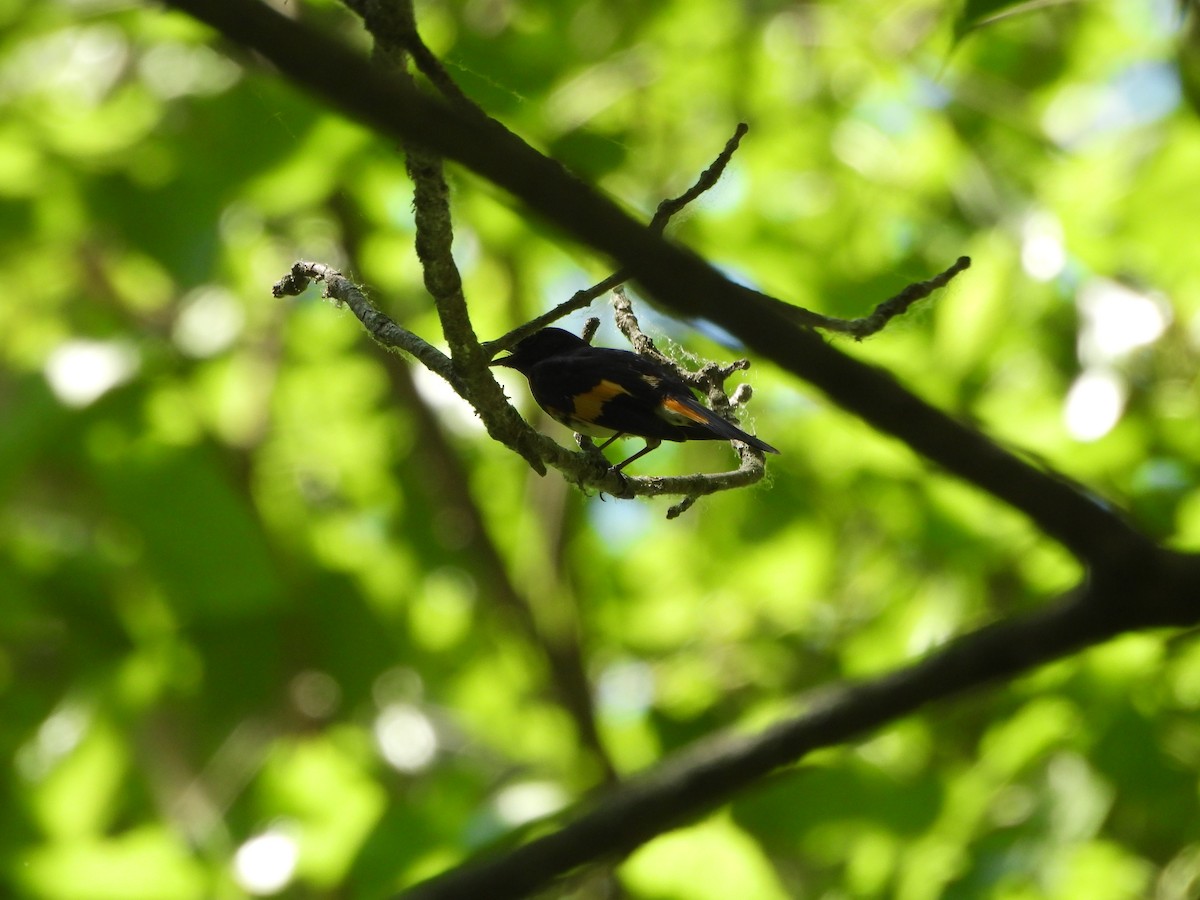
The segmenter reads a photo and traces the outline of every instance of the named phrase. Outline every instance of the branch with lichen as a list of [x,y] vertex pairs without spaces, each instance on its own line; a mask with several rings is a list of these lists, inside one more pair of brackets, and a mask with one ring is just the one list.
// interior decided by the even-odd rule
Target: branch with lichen
[[461,396],[467,397],[466,389],[456,373],[450,358],[418,335],[402,327],[376,308],[361,289],[340,272],[324,263],[300,261],[294,263],[289,273],[273,285],[272,292],[276,298],[298,296],[305,291],[312,282],[324,283],[323,296],[351,309],[375,341],[388,350],[403,351],[442,378]]
[[[751,447],[735,442],[740,466],[730,471],[679,476],[628,476],[615,471],[588,441],[574,453],[530,428],[510,405],[485,365],[495,351],[587,304],[606,290],[613,290],[615,321],[636,352],[646,354],[671,367],[686,383],[704,393],[715,412],[726,417],[750,399],[751,387],[742,383],[730,398],[723,384],[734,372],[749,368],[749,360],[739,360],[724,366],[708,361],[696,372],[682,367],[660,352],[641,330],[622,285],[628,274],[621,270],[500,339],[480,345],[475,337],[457,269],[450,252],[452,232],[446,187],[439,163],[417,150],[408,167],[417,187],[418,255],[452,350],[450,357],[390,319],[370,302],[365,294],[339,272],[319,263],[297,262],[290,273],[274,285],[275,296],[297,295],[313,280],[325,281],[325,295],[349,306],[373,338],[385,348],[405,351],[446,381],[478,411],[490,435],[522,455],[540,475],[551,465],[578,487],[619,498],[680,496],[684,499],[667,509],[667,518],[676,518],[704,495],[753,485],[765,476],[764,456]],[[862,319],[844,320],[827,317],[775,300],[794,318],[816,327],[847,333],[858,339],[881,330],[887,322],[946,283],[970,263],[965,256],[935,278],[910,286]],[[741,124],[715,160],[686,192],[661,203],[650,225],[660,231],[676,213],[716,183],[747,129]]]
[[[623,498],[684,494],[686,500],[668,510],[668,517],[676,516],[703,495],[742,486],[761,479],[765,468],[761,459],[746,458],[735,472],[666,478],[637,478],[617,473],[589,442],[575,454],[530,428],[508,402],[487,364],[499,350],[575,309],[582,308],[628,277],[618,272],[553,311],[482,347],[474,332],[460,275],[452,255],[453,229],[448,190],[438,155],[406,141],[404,147],[408,173],[414,184],[416,247],[427,291],[433,299],[450,352],[449,357],[389,319],[339,273],[315,263],[297,263],[290,275],[276,284],[276,296],[297,293],[311,277],[326,280],[326,295],[347,303],[379,343],[407,351],[450,384],[477,411],[489,435],[522,455],[540,475],[548,465],[560,470],[567,480],[583,489]],[[413,81],[404,57],[458,110],[501,129],[464,95],[419,36],[410,2],[386,3],[379,0],[352,0],[347,4],[359,13],[375,38],[374,63],[412,87]],[[716,183],[747,129],[741,124],[716,159],[684,194],[661,202],[650,225],[660,232],[674,214]]]
[[[568,481],[585,490],[591,490],[623,499],[680,495],[694,499],[705,495],[749,485],[761,480],[765,470],[762,459],[744,455],[741,467],[729,472],[666,477],[654,476],[627,476],[615,471],[595,450],[574,452],[532,429],[512,410],[522,428],[532,438],[527,445],[519,445],[515,436],[502,425],[490,433],[507,446],[520,452],[525,447],[532,449],[535,457],[531,464],[542,475],[547,465],[558,469]],[[458,375],[449,357],[412,332],[399,325],[375,307],[362,291],[341,273],[322,263],[296,262],[289,273],[273,286],[275,297],[298,296],[314,281],[325,283],[324,296],[346,305],[357,316],[373,339],[386,349],[403,351],[443,378],[466,400],[474,402],[469,389]],[[681,510],[667,512],[670,518]]]
[[[325,280],[325,294],[349,305],[375,340],[384,346],[405,351],[448,382],[476,410],[490,436],[521,455],[541,475],[551,465],[578,487],[621,498],[678,495],[685,499],[668,510],[669,519],[679,515],[703,495],[753,484],[765,475],[765,461],[756,450],[734,442],[740,458],[737,470],[670,477],[627,476],[613,470],[589,442],[581,442],[582,452],[571,452],[528,426],[509,402],[487,365],[494,356],[526,336],[587,305],[629,279],[631,272],[624,268],[496,340],[480,343],[474,331],[461,278],[452,255],[453,227],[448,192],[439,155],[406,141],[406,166],[414,184],[416,247],[427,289],[434,302],[450,352],[448,356],[389,319],[341,274],[315,263],[297,263],[290,275],[275,286],[277,293],[291,293],[304,277]],[[405,58],[457,109],[492,127],[503,129],[466,97],[419,36],[410,3],[386,3],[381,0],[349,0],[376,38],[375,63],[413,87]],[[837,320],[767,297],[804,325],[849,333],[859,338],[879,330],[885,323],[953,277],[954,268],[883,303],[870,316],[860,320]],[[661,201],[648,226],[653,233],[660,235],[674,215],[718,183],[749,127],[742,122],[714,160],[682,194]],[[723,367],[709,362],[696,372],[685,371],[660,355],[690,385],[706,393],[710,406],[720,415],[731,417],[733,408],[749,400],[750,388],[742,384],[731,400],[722,387],[731,374],[748,366],[745,360]],[[640,331],[625,296],[618,291],[616,303],[617,322],[638,352],[655,353],[652,342]]]
[[[692,506],[699,497],[756,483],[766,474],[762,454],[738,444],[740,465],[732,471],[676,476],[628,476],[615,471],[590,443],[573,453],[528,427],[509,404],[486,364],[497,351],[572,311],[584,307],[607,290],[621,287],[628,273],[617,272],[550,311],[497,340],[480,345],[471,326],[461,280],[451,254],[452,226],[445,182],[436,158],[410,147],[407,165],[415,186],[414,206],[417,218],[417,249],[428,291],[434,299],[451,352],[448,356],[389,318],[369,301],[365,294],[339,272],[320,263],[297,262],[290,273],[274,285],[275,296],[297,295],[313,280],[325,282],[325,295],[349,306],[375,340],[383,346],[408,353],[447,382],[476,409],[490,435],[521,454],[540,475],[551,465],[576,486],[618,498],[681,496],[685,499],[669,508],[666,517],[673,518]],[[658,230],[664,228],[672,216],[717,183],[747,129],[744,123],[691,187],[683,193],[660,203],[650,225]],[[686,382],[704,391],[718,414],[726,415],[733,406],[723,390],[723,380],[749,364],[744,360],[724,368],[709,363],[697,373],[681,369],[660,353],[656,356],[676,370]],[[618,325],[639,351],[655,353],[652,342],[639,329],[626,296],[620,292],[615,302]],[[744,385],[738,397],[749,399]]]

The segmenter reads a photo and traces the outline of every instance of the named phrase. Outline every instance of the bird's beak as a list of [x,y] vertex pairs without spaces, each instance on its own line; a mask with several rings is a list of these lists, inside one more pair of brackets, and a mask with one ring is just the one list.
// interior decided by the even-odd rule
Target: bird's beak
[[491,367],[501,366],[502,367],[513,367],[511,360],[512,360],[512,355],[492,360],[488,365]]

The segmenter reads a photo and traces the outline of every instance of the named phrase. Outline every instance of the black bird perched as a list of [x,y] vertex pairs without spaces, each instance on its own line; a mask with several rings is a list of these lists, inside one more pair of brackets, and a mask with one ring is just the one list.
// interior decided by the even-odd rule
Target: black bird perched
[[606,438],[600,450],[622,436],[644,437],[647,446],[615,466],[618,471],[668,440],[678,442],[690,440],[738,440],[769,454],[779,451],[715,414],[696,400],[690,388],[667,367],[647,357],[629,351],[594,347],[570,332],[557,328],[545,328],[520,341],[507,357],[495,360],[490,365],[510,367],[526,375],[535,401],[555,420],[584,435]]

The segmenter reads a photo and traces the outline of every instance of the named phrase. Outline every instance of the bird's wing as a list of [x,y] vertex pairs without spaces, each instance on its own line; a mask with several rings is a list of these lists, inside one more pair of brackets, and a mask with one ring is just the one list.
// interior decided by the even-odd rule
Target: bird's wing
[[696,400],[687,385],[671,372],[652,360],[629,352],[605,348],[589,348],[579,352],[543,360],[530,375],[530,383],[539,404],[561,422],[582,432],[595,434],[599,429],[660,440],[719,439],[743,441],[764,452],[778,451],[715,414]]

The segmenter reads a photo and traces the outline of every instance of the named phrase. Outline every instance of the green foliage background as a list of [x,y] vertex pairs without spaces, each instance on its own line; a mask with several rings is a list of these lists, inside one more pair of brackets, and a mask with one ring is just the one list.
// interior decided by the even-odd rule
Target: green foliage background
[[[961,631],[1045,601],[1080,577],[1074,562],[1013,513],[950,479],[764,365],[751,369],[753,427],[783,451],[764,486],[708,499],[672,523],[662,502],[601,502],[534,475],[429,378],[366,342],[354,317],[314,299],[272,301],[269,287],[299,257],[341,265],[405,325],[436,341],[437,326],[412,249],[411,190],[395,147],[328,113],[184,17],[125,2],[0,2],[0,248],[7,297],[0,306],[0,791],[0,893],[58,899],[245,897],[233,858],[265,834],[299,850],[286,896],[382,897],[597,786],[601,768],[549,691],[543,658],[500,601],[507,593],[529,602],[545,634],[582,641],[604,743],[620,772],[633,772],[714,729],[758,727],[793,707],[797,695],[835,680],[882,673]],[[1200,154],[1196,32],[1168,0],[1016,5],[986,3],[582,2],[456,0],[417,8],[423,33],[470,94],[506,124],[638,210],[687,187],[743,119],[752,129],[721,185],[672,226],[674,235],[741,279],[821,312],[852,317],[966,252],[976,264],[933,301],[851,352],[886,366],[921,394],[1080,479],[1176,546],[1199,546]],[[1200,893],[1200,649],[1188,634],[1133,636],[816,756],[708,819],[650,843],[617,869],[630,897],[1186,898]],[[458,256],[479,334],[492,338],[606,274],[605,266],[472,177],[453,171]],[[1128,352],[1095,356],[1085,298],[1121,283],[1133,308],[1157,310],[1166,330]],[[1083,371],[1100,371],[1126,395],[1119,422],[1096,440],[1077,440],[1064,425],[1066,395]],[[640,305],[647,330],[705,357],[736,358],[704,324],[669,321]],[[661,448],[637,472],[718,471],[733,458],[717,444]],[[359,23],[336,3],[285,6],[366,49]],[[534,417],[523,383],[508,391]]]

